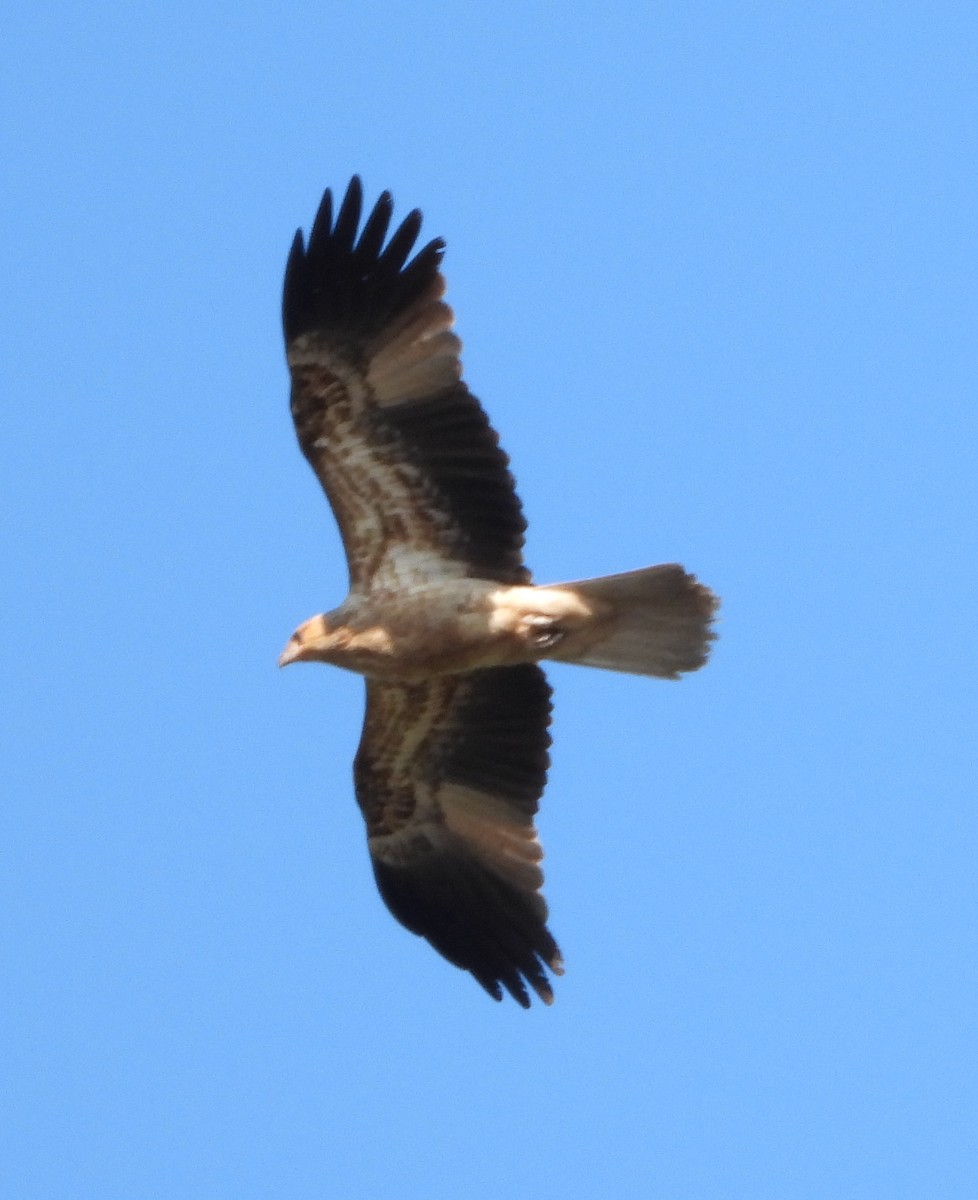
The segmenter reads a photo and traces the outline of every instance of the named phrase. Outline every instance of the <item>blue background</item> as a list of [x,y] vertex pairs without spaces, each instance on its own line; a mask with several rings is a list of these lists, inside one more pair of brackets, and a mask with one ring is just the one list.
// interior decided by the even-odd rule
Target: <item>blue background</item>
[[[2,1193],[20,1200],[247,1200],[269,1197],[459,1197],[971,1200],[978,1192],[975,737],[977,8],[969,3],[540,3],[68,5],[19,3],[6,17],[0,65],[3,579],[0,854]],[[530,519],[527,558],[542,582],[680,560],[723,595],[721,637],[709,668],[677,685],[557,666],[554,765],[541,816],[552,924],[568,963],[552,1009],[498,1005],[389,918],[374,890],[349,775],[361,719],[361,681],[333,670],[274,667],[295,624],[342,598],[346,571],[331,515],[293,441],[279,323],[281,271],[292,234],[355,170],[449,241],[446,268],[469,380],[503,435]]]

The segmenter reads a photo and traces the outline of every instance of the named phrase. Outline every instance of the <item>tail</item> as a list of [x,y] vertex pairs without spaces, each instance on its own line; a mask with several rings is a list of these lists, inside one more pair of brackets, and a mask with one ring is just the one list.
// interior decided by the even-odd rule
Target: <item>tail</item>
[[719,602],[715,594],[676,564],[666,564],[621,574],[559,585],[559,589],[580,598],[596,618],[571,634],[548,654],[546,658],[629,673],[675,679],[682,673],[700,668],[707,659],[710,643],[715,637],[709,626]]

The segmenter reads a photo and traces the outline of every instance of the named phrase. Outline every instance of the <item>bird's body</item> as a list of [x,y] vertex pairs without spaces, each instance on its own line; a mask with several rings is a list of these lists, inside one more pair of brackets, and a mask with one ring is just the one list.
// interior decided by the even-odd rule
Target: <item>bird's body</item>
[[561,956],[546,924],[539,845],[533,823],[549,762],[550,689],[538,663],[550,659],[667,678],[698,668],[706,658],[716,597],[679,566],[668,564],[596,579],[535,587],[521,557],[525,522],[507,462],[484,412],[461,379],[460,350],[439,267],[444,245],[432,241],[408,262],[422,222],[416,211],[388,238],[393,201],[385,192],[360,229],[362,190],[354,178],[334,222],[328,190],[306,247],[297,233],[286,271],[283,311],[296,434],[334,509],[347,553],[351,587],[344,603],[298,627],[279,662],[320,661],[360,673],[367,679],[367,713],[353,772],[378,888],[394,915],[500,999],[504,988],[525,1006],[528,985],[547,1003],[553,994],[543,967],[561,973]]
[[322,661],[378,680],[413,682],[448,674],[534,662],[597,619],[594,610],[577,595],[558,587],[508,586],[478,580],[460,579],[437,583],[425,582],[396,591],[380,590],[363,595],[351,594],[338,609],[314,618],[297,630],[282,656],[282,665],[295,661]]

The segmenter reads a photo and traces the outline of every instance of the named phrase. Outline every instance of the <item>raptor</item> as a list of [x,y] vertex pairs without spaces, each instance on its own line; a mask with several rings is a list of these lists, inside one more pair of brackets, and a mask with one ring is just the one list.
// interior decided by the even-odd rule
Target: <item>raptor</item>
[[536,587],[522,558],[525,522],[507,459],[481,406],[462,380],[461,352],[441,270],[444,244],[439,238],[416,250],[422,216],[415,210],[390,234],[394,201],[385,191],[363,220],[363,186],[353,178],[334,216],[333,196],[327,189],[307,241],[297,232],[285,273],[283,316],[294,423],[299,443],[336,514],[349,566],[349,593],[338,607],[304,622],[290,638],[279,664],[316,661],[356,671],[366,679],[366,712],[353,775],[377,886],[392,914],[500,1000],[506,991],[526,1008],[531,991],[548,1004],[554,999],[548,974],[562,974],[562,958],[548,925],[535,818],[549,764],[551,692],[540,663],[553,660],[672,680],[706,662],[717,598],[679,565],[667,564],[600,578]]

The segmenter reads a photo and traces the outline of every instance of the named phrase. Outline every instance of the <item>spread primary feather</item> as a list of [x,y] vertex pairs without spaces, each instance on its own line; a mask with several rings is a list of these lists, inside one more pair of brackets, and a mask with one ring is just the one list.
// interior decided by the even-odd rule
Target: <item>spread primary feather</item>
[[562,974],[562,958],[548,927],[534,819],[549,764],[550,689],[539,663],[549,658],[670,679],[700,667],[707,657],[716,598],[677,564],[560,585],[535,588],[522,558],[525,521],[506,458],[482,408],[462,379],[460,350],[440,268],[445,245],[437,238],[413,254],[422,219],[413,211],[389,237],[394,202],[385,191],[363,222],[362,184],[354,177],[334,218],[332,192],[326,192],[307,242],[297,232],[286,268],[282,318],[292,383],[291,408],[299,443],[333,507],[348,560],[349,592],[342,605],[299,626],[279,662],[320,661],[356,671],[366,677],[366,713],[353,775],[377,885],[393,915],[500,1000],[506,991],[525,1007],[531,991],[548,1004],[554,998],[548,973]]

